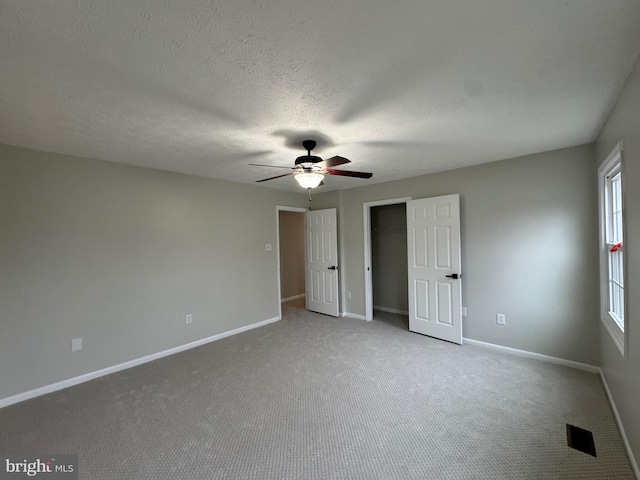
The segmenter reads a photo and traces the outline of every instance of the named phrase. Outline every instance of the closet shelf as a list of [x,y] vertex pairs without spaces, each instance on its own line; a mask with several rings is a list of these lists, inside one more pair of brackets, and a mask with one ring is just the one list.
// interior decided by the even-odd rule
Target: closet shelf
[[406,233],[406,228],[404,227],[375,227],[374,230],[376,232],[399,233]]

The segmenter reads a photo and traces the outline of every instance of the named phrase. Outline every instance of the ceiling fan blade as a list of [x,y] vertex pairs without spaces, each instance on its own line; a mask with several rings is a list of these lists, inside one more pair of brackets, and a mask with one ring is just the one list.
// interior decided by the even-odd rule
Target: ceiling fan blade
[[291,167],[279,166],[275,165],[257,164],[248,164],[251,166],[257,166],[264,167],[277,168],[292,169]]
[[294,173],[292,172],[289,173],[272,177],[256,181],[256,183],[263,182],[279,178],[291,175]]
[[344,176],[360,178],[364,178],[366,179],[371,178],[373,174],[368,172],[347,171],[343,170],[331,169],[326,169],[326,173],[331,175]]
[[318,166],[322,169],[327,169],[331,168],[335,166],[342,165],[347,163],[351,163],[350,160],[340,156],[335,156],[330,158],[316,164],[314,164]]

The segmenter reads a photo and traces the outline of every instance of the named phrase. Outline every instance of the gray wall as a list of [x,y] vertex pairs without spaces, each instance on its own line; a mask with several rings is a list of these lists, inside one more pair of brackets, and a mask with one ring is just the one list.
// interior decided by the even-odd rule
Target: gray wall
[[305,255],[304,248],[305,244],[304,227],[304,212],[279,211],[280,245],[280,267],[281,289],[281,298],[285,299],[305,293]]
[[405,312],[408,310],[408,284],[406,218],[406,203],[373,207],[371,210],[371,248],[373,299],[373,306],[382,307]]
[[[344,300],[343,309],[353,314],[364,315],[363,202],[408,196],[419,198],[456,193],[461,194],[463,305],[468,306],[468,315],[463,324],[464,337],[595,365],[599,360],[598,325],[597,199],[594,193],[597,189],[593,146],[582,146],[392,182],[314,196],[313,208],[339,207],[341,212],[341,244],[344,252],[341,289],[352,291],[352,300]],[[506,314],[506,326],[498,326],[494,320],[497,312]]]
[[601,325],[601,365],[623,423],[636,460],[640,460],[640,385],[639,377],[640,361],[640,255],[636,252],[640,251],[640,60],[638,60],[617,102],[603,128],[597,142],[597,163],[603,161],[619,140],[624,140],[623,164],[625,232],[624,236],[627,306],[626,304],[627,327],[626,335],[627,355],[624,359],[614,344],[605,328]]
[[[0,379],[0,399],[277,316],[279,314],[276,251],[265,252],[265,243],[276,244],[276,205],[306,206],[306,195],[98,161],[57,155],[0,145]],[[70,353],[70,340],[77,337],[84,338],[84,350]],[[193,325],[185,325],[186,313],[193,313]]]

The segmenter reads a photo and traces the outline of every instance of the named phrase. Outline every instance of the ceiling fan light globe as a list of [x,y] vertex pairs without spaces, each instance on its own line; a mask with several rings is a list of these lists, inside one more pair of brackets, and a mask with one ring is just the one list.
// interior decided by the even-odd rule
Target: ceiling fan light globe
[[300,186],[306,189],[316,188],[323,181],[324,175],[317,173],[302,173],[294,175],[296,180]]

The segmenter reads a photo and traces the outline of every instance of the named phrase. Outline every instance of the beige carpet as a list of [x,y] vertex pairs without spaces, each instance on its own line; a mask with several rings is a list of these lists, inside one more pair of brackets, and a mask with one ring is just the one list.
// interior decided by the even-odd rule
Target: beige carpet
[[[80,479],[491,479],[604,479],[634,479],[599,377],[593,374],[471,346],[458,346],[407,332],[405,317],[381,312],[373,322],[328,317],[303,311],[299,302],[289,302],[282,321],[179,354],[0,410],[0,453],[79,453]],[[566,447],[566,422],[593,431],[597,458]]]

